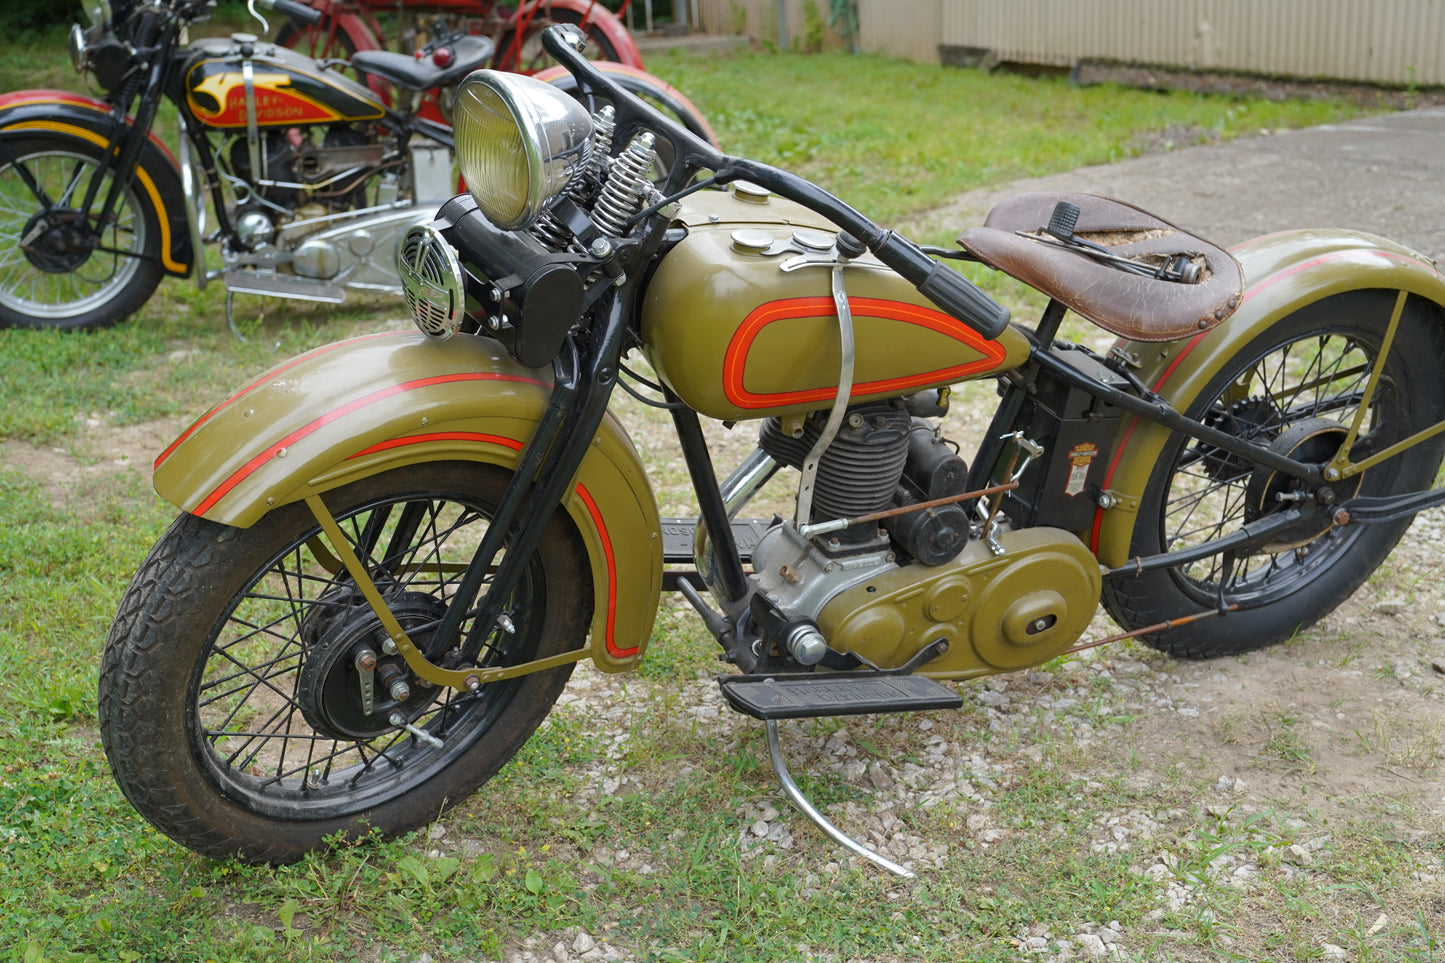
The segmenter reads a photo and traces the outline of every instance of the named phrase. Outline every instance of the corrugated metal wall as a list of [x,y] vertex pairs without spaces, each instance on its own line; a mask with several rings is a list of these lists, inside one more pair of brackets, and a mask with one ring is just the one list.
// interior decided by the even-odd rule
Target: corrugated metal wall
[[[997,60],[1071,67],[1081,59],[1104,59],[1181,67],[1400,84],[1445,85],[1445,0],[1006,0],[858,0],[861,48],[922,61],[938,61],[940,46],[989,49]],[[779,35],[778,0],[699,0],[702,24],[708,32],[737,33],[776,43]],[[824,0],[783,0],[787,40],[799,37],[804,29],[803,2],[812,2],[825,19],[829,4]],[[842,46],[842,39],[829,30],[826,47]]]

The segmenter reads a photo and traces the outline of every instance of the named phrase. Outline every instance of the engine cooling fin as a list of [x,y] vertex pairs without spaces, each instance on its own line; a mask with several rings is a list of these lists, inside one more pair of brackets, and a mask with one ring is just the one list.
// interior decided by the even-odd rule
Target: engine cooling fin
[[[850,409],[835,438],[821,458],[815,482],[811,520],[854,517],[880,511],[889,505],[900,481],[909,452],[910,414],[885,405],[868,405]],[[795,436],[785,432],[781,418],[767,418],[760,431],[759,446],[781,464],[799,469],[821,434],[823,421],[813,416],[803,422],[801,433]]]

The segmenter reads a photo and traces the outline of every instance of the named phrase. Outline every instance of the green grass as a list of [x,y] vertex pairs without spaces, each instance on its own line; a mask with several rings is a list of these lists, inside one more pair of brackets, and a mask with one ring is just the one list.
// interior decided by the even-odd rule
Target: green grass
[[[1079,87],[1062,78],[1036,78],[932,67],[879,57],[824,54],[808,57],[742,51],[702,58],[679,53],[649,56],[648,69],[684,91],[711,121],[725,150],[782,165],[821,183],[882,224],[939,205],[963,191],[1009,180],[1128,158],[1166,137],[1178,146],[1254,133],[1262,128],[1295,127],[1337,120],[1358,110],[1340,102],[1277,102],[1124,89],[1113,85]],[[737,77],[748,77],[749,91],[738,91]]]
[[[1182,771],[1149,787],[1080,771],[1109,762],[1042,715],[1026,726],[1027,742],[994,734],[982,709],[935,717],[927,732],[915,720],[867,719],[789,727],[796,777],[820,804],[867,813],[877,800],[872,787],[819,766],[822,740],[844,728],[863,759],[929,767],[929,735],[1010,761],[1035,750],[1049,763],[994,786],[971,772],[987,808],[964,801],[903,813],[903,829],[948,849],[911,884],[855,867],[778,800],[758,728],[691,716],[686,688],[717,668],[711,645],[692,620],[661,619],[648,662],[609,703],[607,719],[594,708],[563,706],[504,772],[429,835],[342,847],[280,869],[207,862],[162,839],[131,810],[110,778],[96,735],[95,670],[109,621],[128,578],[173,515],[132,472],[87,472],[109,456],[95,441],[125,427],[183,423],[263,368],[294,352],[401,318],[399,303],[369,298],[340,310],[238,298],[244,345],[224,329],[222,292],[168,280],[132,322],[86,336],[0,331],[0,441],[7,456],[0,472],[0,678],[0,878],[0,948],[17,960],[335,960],[496,959],[538,934],[543,950],[582,931],[641,960],[772,960],[804,957],[881,960],[1016,960],[1026,927],[1050,919],[1061,937],[1086,921],[1123,920],[1145,958],[1230,958],[1224,933],[1202,910],[1238,906],[1243,898],[1207,870],[1219,851],[1260,853],[1287,834],[1235,816],[1210,817],[1195,800],[1199,774]],[[884,222],[933,206],[968,188],[1125,157],[1171,130],[1204,139],[1343,118],[1355,112],[1343,104],[1285,104],[1096,88],[861,58],[741,52],[727,57],[652,56],[648,67],[690,93],[729,150],[798,169]],[[1424,900],[1372,935],[1375,901],[1416,898],[1407,856],[1439,866],[1440,843],[1406,838],[1366,819],[1337,829],[1314,883],[1351,888],[1350,915],[1322,922],[1303,881],[1272,882],[1261,899],[1276,917],[1279,959],[1308,958],[1325,930],[1364,959],[1424,960],[1439,950],[1438,907]],[[1202,895],[1163,923],[1183,935],[1152,940],[1144,914],[1161,899],[1164,884],[1137,875],[1141,854],[1090,846],[1108,812],[1135,808],[1160,813],[1159,848],[1174,852]],[[0,59],[0,88],[78,86],[58,35],[45,35]],[[1080,720],[1112,738],[1126,734],[1135,716],[1104,683],[1082,690]],[[740,841],[758,806],[784,809],[793,847],[744,852]],[[47,451],[78,466],[60,482],[19,467]],[[983,812],[1002,837],[982,844],[966,826]],[[603,793],[588,773],[599,764],[617,788]],[[1065,686],[1073,666],[1059,664],[1044,674]]]

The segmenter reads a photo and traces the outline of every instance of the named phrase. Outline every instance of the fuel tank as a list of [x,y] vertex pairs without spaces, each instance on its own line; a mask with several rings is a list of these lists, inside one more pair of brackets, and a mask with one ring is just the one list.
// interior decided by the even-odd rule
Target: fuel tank
[[[641,316],[644,351],[655,371],[684,402],[707,417],[722,420],[760,418],[830,407],[836,394],[841,360],[838,320],[831,289],[831,264],[822,262],[838,228],[809,210],[751,185],[734,185],[727,191],[701,191],[686,198],[678,215],[689,234],[663,257],[650,283]],[[995,374],[1021,365],[1030,352],[1024,335],[1011,328],[992,342],[938,309],[910,284],[867,254],[844,267],[843,276],[854,325],[855,357],[852,401],[887,398]]]
[[383,105],[371,91],[337,72],[320,69],[315,60],[290,49],[239,34],[230,38],[201,40],[191,45],[192,56],[182,75],[187,106],[203,123],[216,128],[246,128],[248,121],[244,62],[251,62],[257,125],[263,127],[289,127],[317,123],[343,123],[378,119],[386,113]]

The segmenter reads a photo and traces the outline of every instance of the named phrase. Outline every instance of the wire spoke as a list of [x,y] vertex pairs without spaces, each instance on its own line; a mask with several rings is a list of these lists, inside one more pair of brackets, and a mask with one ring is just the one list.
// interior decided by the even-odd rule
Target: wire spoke
[[[420,771],[439,764],[476,738],[494,714],[495,700],[510,687],[501,682],[474,693],[412,688],[428,694],[398,704],[378,685],[370,705],[362,703],[353,649],[362,644],[401,667],[398,657],[383,651],[384,629],[344,568],[337,565],[334,546],[315,530],[301,533],[235,599],[220,633],[212,642],[191,702],[202,734],[216,764],[241,798],[252,795],[290,806],[328,799],[327,806],[404,792]],[[353,548],[383,595],[392,599],[409,635],[426,648],[443,606],[450,599],[489,523],[488,514],[460,499],[427,494],[368,504],[336,516],[343,538]],[[536,644],[529,577],[524,577],[509,608],[516,632],[495,634],[487,640],[480,660],[487,665],[504,664],[522,657],[526,646]],[[409,723],[447,740],[441,749],[389,723],[388,714],[403,705]],[[463,631],[475,620],[468,612]]]

